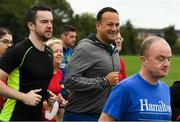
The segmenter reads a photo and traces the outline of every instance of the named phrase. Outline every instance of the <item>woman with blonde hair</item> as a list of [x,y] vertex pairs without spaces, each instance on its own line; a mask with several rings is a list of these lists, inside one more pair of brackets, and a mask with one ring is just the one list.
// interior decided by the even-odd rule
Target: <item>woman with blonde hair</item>
[[59,108],[59,106],[62,106],[67,103],[66,102],[63,98],[60,93],[61,88],[60,86],[60,82],[62,78],[62,73],[60,69],[58,67],[62,60],[63,56],[62,47],[63,49],[62,44],[62,40],[61,40],[57,38],[53,38],[49,39],[46,43],[46,44],[53,52],[53,63],[54,73],[52,78],[48,87],[48,90],[52,91],[54,93],[58,96],[58,99],[53,106],[49,106],[45,100],[43,103],[43,111],[45,119],[46,120],[51,120],[55,121],[56,120],[55,116]]

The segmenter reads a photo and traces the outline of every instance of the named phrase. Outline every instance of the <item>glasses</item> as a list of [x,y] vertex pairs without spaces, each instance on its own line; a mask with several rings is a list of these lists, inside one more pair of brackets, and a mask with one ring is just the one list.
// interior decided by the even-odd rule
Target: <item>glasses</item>
[[8,44],[13,45],[13,41],[11,40],[3,39],[5,40],[0,40],[0,42],[1,42],[8,45]]

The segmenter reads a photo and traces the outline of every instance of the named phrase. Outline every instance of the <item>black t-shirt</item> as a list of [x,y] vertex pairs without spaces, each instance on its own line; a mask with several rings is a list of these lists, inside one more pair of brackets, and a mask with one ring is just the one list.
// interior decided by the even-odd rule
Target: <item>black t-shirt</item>
[[0,120],[4,121],[21,120],[42,120],[42,113],[41,115],[42,107],[43,100],[47,94],[47,90],[48,86],[53,74],[53,55],[51,50],[47,47],[45,47],[45,51],[40,51],[36,48],[34,46],[29,39],[27,39],[15,45],[7,50],[0,60],[0,68],[4,71],[9,74],[8,77],[7,85],[12,88],[21,92],[27,93],[32,90],[41,88],[43,90],[37,94],[39,94],[43,97],[41,101],[36,107],[28,106],[23,103],[22,102],[17,100],[7,99],[6,103],[5,103],[0,115]]
[[180,81],[178,81],[174,82],[174,84],[170,87],[171,93],[171,100],[172,114],[172,121],[176,121],[179,120],[180,122]]

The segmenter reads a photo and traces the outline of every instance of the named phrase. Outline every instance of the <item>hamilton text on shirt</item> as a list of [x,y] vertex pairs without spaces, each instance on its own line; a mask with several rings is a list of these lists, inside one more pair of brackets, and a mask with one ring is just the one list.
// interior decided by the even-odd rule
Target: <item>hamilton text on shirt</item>
[[149,103],[147,99],[140,99],[140,102],[141,106],[140,111],[149,111],[164,112],[171,112],[171,106],[170,105],[166,105],[163,101],[158,101],[158,103],[156,104]]

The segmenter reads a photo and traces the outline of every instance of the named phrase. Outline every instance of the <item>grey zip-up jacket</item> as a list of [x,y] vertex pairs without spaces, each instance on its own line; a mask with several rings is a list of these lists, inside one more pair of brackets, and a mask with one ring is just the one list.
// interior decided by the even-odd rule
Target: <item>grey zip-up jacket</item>
[[70,61],[67,68],[67,72],[65,78],[65,88],[69,89],[70,91],[69,101],[65,109],[70,112],[100,115],[109,95],[110,91],[111,91],[111,87],[109,83],[105,77],[108,73],[115,71],[119,71],[119,53],[117,49],[108,51],[109,45],[102,44],[101,42],[97,40],[97,39],[94,34],[88,38],[81,41],[79,43],[74,49],[73,51],[74,51]]

